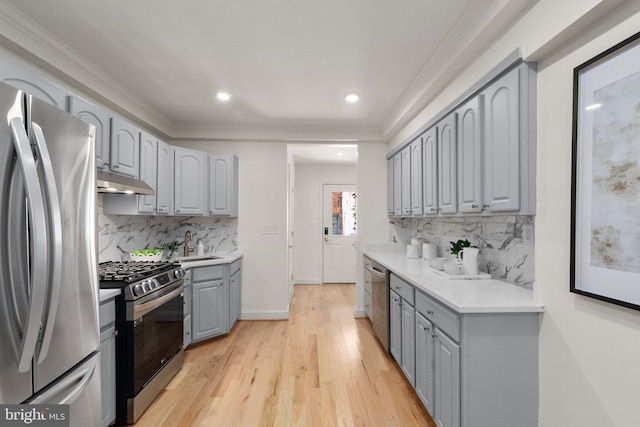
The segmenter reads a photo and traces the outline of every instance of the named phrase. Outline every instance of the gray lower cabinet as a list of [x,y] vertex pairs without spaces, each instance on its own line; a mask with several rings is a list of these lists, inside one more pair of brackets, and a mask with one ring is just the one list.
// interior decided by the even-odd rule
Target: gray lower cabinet
[[240,315],[241,309],[241,260],[235,260],[230,266],[230,300],[229,325],[229,329],[233,328]]
[[537,427],[538,377],[538,348],[539,316],[538,312],[528,313],[458,313],[392,273],[390,277],[390,331],[391,353],[414,388],[418,396],[439,427],[469,427],[512,426]]
[[435,389],[434,380],[435,369],[434,336],[433,325],[420,313],[415,313],[416,329],[415,351],[416,359],[415,384],[416,393],[429,413],[433,415],[435,411],[434,400]]
[[390,289],[389,326],[390,352],[398,364],[402,364],[401,354],[402,350],[402,320],[401,297],[394,291]]
[[228,264],[221,264],[188,268],[185,280],[184,346],[228,333],[240,317],[241,309],[241,258]]
[[115,406],[116,390],[116,377],[115,370],[116,354],[115,356],[116,346],[115,309],[115,303],[114,299],[110,299],[101,303],[100,308],[100,349],[101,371],[101,412],[102,426],[108,426],[114,423],[116,418]]
[[192,268],[192,290],[193,294],[192,319],[192,341],[194,342],[224,334],[228,332],[229,328],[229,284],[225,281],[224,272],[225,266],[221,265],[215,266]]
[[184,307],[183,330],[183,347],[185,348],[191,344],[192,338],[192,295],[191,276],[191,272],[187,269],[184,279],[184,288],[183,299]]

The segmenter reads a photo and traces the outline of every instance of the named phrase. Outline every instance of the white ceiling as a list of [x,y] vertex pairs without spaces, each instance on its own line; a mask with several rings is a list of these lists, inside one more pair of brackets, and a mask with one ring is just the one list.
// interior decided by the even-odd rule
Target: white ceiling
[[[25,49],[36,54],[34,61],[62,80],[90,91],[101,102],[122,107],[142,123],[169,138],[317,140],[382,140],[407,121],[424,100],[423,93],[436,94],[453,76],[441,68],[455,63],[459,69],[479,53],[474,49],[508,26],[511,18],[536,1],[520,0],[214,0],[55,0],[0,0],[0,43],[24,56]],[[214,97],[220,89],[233,94],[230,102],[222,103]],[[362,96],[358,104],[347,104],[343,97],[353,91]]]

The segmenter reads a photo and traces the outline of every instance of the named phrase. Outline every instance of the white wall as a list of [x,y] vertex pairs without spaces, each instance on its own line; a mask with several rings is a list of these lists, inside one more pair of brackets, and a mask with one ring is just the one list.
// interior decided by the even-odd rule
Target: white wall
[[388,145],[383,143],[364,142],[358,144],[357,186],[358,184],[357,216],[358,236],[356,242],[356,252],[357,262],[355,314],[358,317],[364,317],[364,266],[362,254],[367,243],[382,243],[387,241],[388,237],[387,196],[387,169],[386,154],[388,150]]
[[[219,142],[199,141],[197,142],[172,142],[173,145],[179,145],[208,152],[212,154],[236,154],[239,159],[239,185],[238,244],[244,255],[243,261],[241,309],[241,319],[275,319],[288,318],[289,295],[288,290],[287,243],[287,147],[285,143],[251,142]],[[276,224],[279,230],[278,234],[261,234],[261,224]]]
[[395,147],[461,94],[515,48],[521,47],[525,60],[538,60],[538,107],[536,253],[535,274],[539,296],[547,309],[541,318],[539,364],[540,368],[539,426],[622,427],[640,425],[640,368],[640,312],[569,293],[571,138],[573,68],[640,30],[640,1],[628,1],[620,6],[619,1],[575,0],[539,0],[527,14],[459,76],[454,76],[451,84],[405,128],[393,138],[390,146]]
[[295,284],[317,284],[322,283],[322,184],[356,184],[356,165],[308,164],[297,164],[295,168],[295,217],[296,221],[295,244]]

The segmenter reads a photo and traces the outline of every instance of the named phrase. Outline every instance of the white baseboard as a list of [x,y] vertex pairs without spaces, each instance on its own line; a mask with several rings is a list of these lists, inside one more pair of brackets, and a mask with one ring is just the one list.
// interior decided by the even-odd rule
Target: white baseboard
[[357,318],[366,318],[367,316],[365,311],[364,308],[360,308],[356,307],[354,314],[354,317]]
[[296,279],[295,281],[295,285],[311,285],[322,284],[322,283],[321,279],[317,278],[309,278],[307,279]]
[[289,315],[288,311],[252,311],[250,312],[242,312],[240,316],[240,320],[289,320]]

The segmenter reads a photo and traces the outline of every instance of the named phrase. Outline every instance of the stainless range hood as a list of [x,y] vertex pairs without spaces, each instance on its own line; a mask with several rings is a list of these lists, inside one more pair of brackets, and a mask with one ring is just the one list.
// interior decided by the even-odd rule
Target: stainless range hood
[[100,193],[120,193],[129,194],[154,195],[155,193],[153,189],[143,181],[130,177],[111,173],[98,170],[96,179],[97,183],[97,191]]

